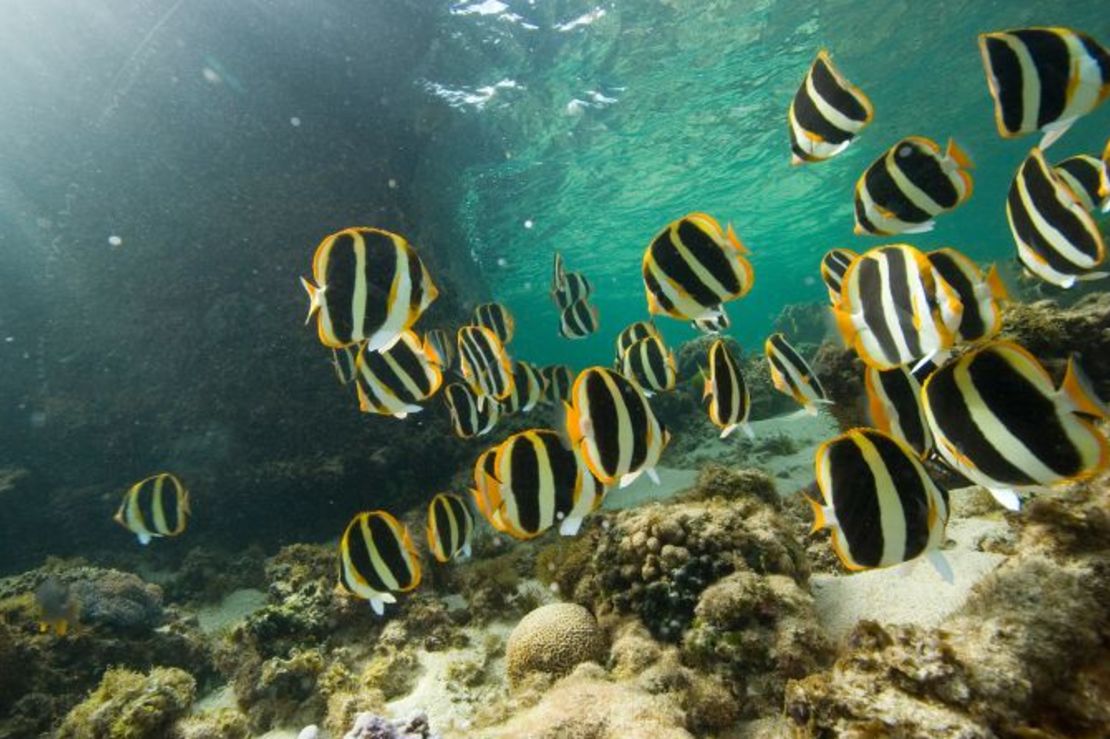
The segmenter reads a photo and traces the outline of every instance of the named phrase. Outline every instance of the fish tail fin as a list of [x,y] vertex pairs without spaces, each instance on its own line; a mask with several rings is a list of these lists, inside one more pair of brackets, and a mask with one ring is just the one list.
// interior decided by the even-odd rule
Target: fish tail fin
[[1068,361],[1065,375],[1060,391],[1067,399],[1075,411],[1087,415],[1104,419],[1110,417],[1110,408],[1098,397],[1093,388],[1090,380],[1079,364],[1076,356],[1072,355]]
[[1010,299],[1008,291],[1000,276],[996,266],[992,264],[985,279],[992,298],[999,301],[1004,301]]
[[812,534],[826,527],[831,527],[836,525],[836,520],[831,508],[822,505],[808,495],[802,495],[810,505],[814,514],[814,522],[809,533]]
[[974,164],[967,152],[958,145],[953,138],[949,138],[946,151],[946,156],[956,162],[959,166],[967,169],[974,168]]
[[306,278],[300,277],[301,283],[308,294],[310,300],[310,304],[307,316],[305,320],[306,325],[310,322],[313,316],[320,308],[323,291],[311,283]]

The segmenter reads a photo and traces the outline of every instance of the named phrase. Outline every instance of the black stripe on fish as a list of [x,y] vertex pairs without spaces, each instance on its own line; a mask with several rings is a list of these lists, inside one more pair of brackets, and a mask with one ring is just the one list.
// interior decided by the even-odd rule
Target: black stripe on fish
[[879,229],[870,219],[867,214],[865,205],[858,192],[855,198],[854,205],[855,217],[858,224],[863,231],[874,234],[878,233]]
[[1013,33],[1027,49],[1033,62],[1039,82],[1040,98],[1036,101],[1037,118],[1035,126],[1039,129],[1059,119],[1063,114],[1067,104],[1067,91],[1072,65],[1068,44],[1062,36],[1050,29],[1024,29]]
[[[737,295],[741,290],[740,281],[722,246],[708,233],[691,221],[685,218],[679,222],[677,229],[678,237],[696,261],[719,282],[729,295]],[[723,296],[717,296],[709,305],[718,304]]]
[[557,432],[546,430],[539,430],[535,432],[546,451],[552,479],[554,496],[552,509],[556,517],[570,513],[574,506],[574,498],[578,484],[579,464],[577,455],[568,448]]
[[895,307],[895,315],[888,318],[893,318],[906,345],[910,358],[923,356],[918,328],[914,326],[913,303],[913,283],[921,279],[916,263],[907,265],[907,260],[911,259],[911,252],[901,249],[883,249],[880,253],[888,265],[888,289]]
[[924,455],[931,447],[931,436],[922,413],[920,398],[920,385],[904,366],[887,370],[878,370],[870,367],[868,372],[873,372],[880,385],[879,389],[887,402],[893,408],[896,418],[890,418],[894,426],[891,430],[892,435],[900,437],[920,455]]
[[927,254],[929,261],[939,274],[955,291],[963,306],[963,311],[958,329],[960,335],[964,340],[973,341],[985,336],[990,328],[986,323],[979,309],[979,301],[975,293],[975,285],[961,267],[960,263],[949,253],[943,250],[937,250]]
[[[349,525],[344,538],[347,554],[353,574],[356,574],[366,581],[370,588],[378,592],[388,592],[389,588],[381,578],[373,564],[369,551],[369,544],[362,529],[363,515],[354,518]],[[356,586],[353,578],[348,580],[348,573],[343,571],[345,584],[349,591],[356,592]]]
[[[398,260],[398,250],[392,238],[387,234],[381,232],[364,230],[359,232],[365,247],[365,265],[364,272],[366,283],[365,312],[362,326],[354,328],[361,331],[361,336],[368,337],[384,325],[390,313],[405,308],[401,306],[393,306],[389,304],[393,283],[398,278],[397,271],[402,268]],[[419,261],[414,251],[409,251],[407,264],[415,263],[418,267],[415,276],[411,273],[407,276],[414,280],[420,276]]]
[[324,281],[326,288],[324,295],[333,333],[343,341],[350,341],[355,332],[353,308],[357,278],[357,262],[356,249],[362,249],[354,235],[348,230],[335,235],[326,254]]
[[825,399],[827,396],[819,380],[809,365],[788,342],[783,334],[779,333],[770,337],[772,343],[781,354],[786,362],[793,366],[798,375],[812,387],[817,394],[818,398]]
[[1063,255],[1059,253],[1037,228],[1026,208],[1018,188],[1018,177],[1023,181],[1030,201],[1042,218],[1065,238],[1072,247],[1094,260],[1098,259],[1099,250],[1095,235],[1091,233],[1077,215],[1067,209],[1056,199],[1054,183],[1042,157],[1031,155],[1022,165],[1011,187],[1007,200],[1014,229],[1022,240],[1036,253],[1044,259],[1052,269],[1063,274],[1074,274],[1080,269]]
[[[380,516],[372,515],[367,518],[370,534],[373,542],[384,565],[402,590],[412,585],[414,580],[414,574],[406,561],[404,548],[398,533],[387,520]],[[391,590],[384,587],[380,590]]]
[[643,269],[643,276],[647,290],[652,294],[661,309],[665,312],[672,312],[675,306],[671,300],[663,291],[655,277],[650,271],[646,264]]
[[407,247],[404,251],[407,266],[406,271],[408,280],[410,284],[410,293],[408,311],[408,315],[414,317],[419,314],[424,296],[424,268],[415,250]]
[[880,298],[886,290],[882,278],[878,260],[871,258],[862,258],[856,268],[858,279],[858,288],[864,321],[873,334],[884,357],[890,360],[897,360],[901,355]]
[[[921,208],[903,192],[894,180],[888,168],[886,155],[872,164],[865,173],[865,187],[876,205],[889,211],[899,220],[909,223],[924,223],[933,217]],[[910,174],[903,169],[908,178]]]
[[[711,306],[720,302],[720,298],[709,286],[705,285],[682,256],[672,239],[672,230],[669,226],[651,245],[651,255],[659,269],[668,277],[670,281],[678,286],[701,306]],[[651,290],[664,308],[670,302],[662,292],[658,292]],[[645,269],[645,281],[650,276]],[[679,238],[676,233],[673,238]]]
[[1100,160],[1094,157],[1083,155],[1079,155],[1068,158],[1054,166],[1055,170],[1081,199],[1092,204],[1098,204],[1102,199],[1099,194],[1101,170],[1104,165]]
[[433,501],[432,511],[434,519],[435,533],[440,552],[443,558],[448,559],[452,557],[461,545],[454,539],[452,523],[453,519],[448,498],[437,496]]
[[[868,120],[868,111],[851,90],[845,88],[836,77],[823,58],[819,57],[814,63],[812,69],[812,77],[814,89],[822,99],[842,115],[861,124]],[[826,139],[834,144],[851,137],[851,133],[842,140]]]
[[[836,145],[852,138],[854,134],[841,129],[824,117],[816,103],[810,96],[804,79],[794,98],[792,107],[795,120],[801,128],[820,137],[823,141]],[[789,129],[793,145],[792,149],[800,158],[807,159],[813,157],[796,142],[794,129],[791,125]],[[813,72],[823,67],[818,60],[812,68]],[[814,84],[817,88],[817,76],[814,74]],[[834,107],[838,107],[826,98]]]
[[536,447],[532,439],[526,433],[511,439],[510,456],[510,476],[511,486],[509,490],[503,490],[502,494],[511,493],[516,506],[518,524],[522,530],[528,533],[536,533],[542,528],[540,495],[541,475]]
[[950,175],[944,171],[938,154],[931,149],[915,143],[899,143],[895,147],[893,160],[906,177],[935,203],[945,209],[955,208],[959,201],[959,192],[953,183]]
[[862,433],[874,446],[891,480],[893,490],[883,491],[884,496],[892,497],[896,495],[902,506],[903,519],[894,525],[901,525],[905,538],[902,561],[911,560],[923,552],[929,540],[928,512],[929,500],[919,464],[891,439],[883,434],[866,430]]
[[874,567],[879,565],[882,559],[884,543],[880,506],[876,480],[872,469],[855,440],[850,437],[842,437],[829,443],[825,449],[827,456],[826,462],[830,476],[831,490],[826,491],[836,515],[837,523],[847,545],[849,555],[854,562],[865,567]]
[[1015,134],[1022,130],[1024,117],[1023,90],[1023,73],[1018,55],[1003,39],[987,36],[985,42],[991,73],[997,80],[998,90],[997,96],[1002,112],[1002,125],[1008,133]]
[[587,403],[599,457],[598,462],[602,471],[611,476],[615,474],[618,469],[620,458],[619,433],[619,420],[616,399],[608,387],[602,374],[598,372],[589,372],[586,377],[585,388]]

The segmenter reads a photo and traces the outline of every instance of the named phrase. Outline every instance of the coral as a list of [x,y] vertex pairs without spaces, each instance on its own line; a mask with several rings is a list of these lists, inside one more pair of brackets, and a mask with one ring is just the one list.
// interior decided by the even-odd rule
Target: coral
[[606,647],[604,635],[591,613],[582,606],[571,603],[553,603],[539,608],[527,614],[512,631],[506,646],[506,669],[511,684],[517,684],[527,674],[537,672],[558,677],[567,674],[577,664],[584,661],[603,661]]
[[393,700],[409,692],[418,677],[418,662],[412,650],[389,648],[379,650],[380,654],[369,661],[360,675],[359,682],[366,688],[380,691],[387,700]]
[[[773,480],[763,471],[756,469],[734,469],[718,465],[707,465],[700,470],[696,485],[681,495],[682,501],[697,501],[717,497],[723,498],[753,496],[776,508],[780,507],[780,499]],[[681,536],[677,530],[670,531],[666,528],[677,526],[677,522],[663,523],[665,538],[676,538]]]
[[870,425],[866,394],[864,386],[865,366],[852,349],[845,347],[838,341],[822,343],[813,358],[812,366],[828,396],[834,403],[827,407],[828,412],[836,419],[841,430]]
[[358,714],[351,729],[344,735],[344,739],[431,739],[435,736],[431,732],[426,715],[422,712],[403,720],[391,721],[380,716],[367,712]]
[[156,667],[146,675],[119,668],[111,669],[105,673],[98,688],[83,702],[72,709],[63,721],[56,734],[57,739],[138,739],[163,737],[171,724],[188,710],[195,698],[196,683],[189,674],[179,669]]
[[78,578],[70,581],[71,592],[80,605],[80,622],[87,624],[97,624],[120,630],[149,631],[163,621],[162,592],[158,586],[146,583],[136,575],[115,570],[99,571],[98,576]]
[[558,594],[582,605],[591,604],[596,596],[596,583],[590,570],[590,564],[600,536],[600,528],[589,528],[574,537],[561,537],[538,550],[535,562],[535,578],[547,585],[554,585]]
[[288,657],[275,657],[259,662],[256,658],[245,662],[235,675],[233,686],[238,703],[248,716],[252,729],[263,731],[276,724],[293,723],[322,714],[325,708],[324,698],[317,689],[317,682],[324,670],[325,660],[322,648],[293,649]]
[[342,691],[330,695],[328,699],[324,727],[330,736],[342,736],[354,723],[358,714],[369,713],[384,713],[386,706],[385,697],[380,692],[372,691],[360,691],[354,692]]
[[213,711],[207,711],[179,720],[175,724],[171,735],[173,739],[248,739],[250,732],[249,724],[245,716],[233,709],[226,708]]

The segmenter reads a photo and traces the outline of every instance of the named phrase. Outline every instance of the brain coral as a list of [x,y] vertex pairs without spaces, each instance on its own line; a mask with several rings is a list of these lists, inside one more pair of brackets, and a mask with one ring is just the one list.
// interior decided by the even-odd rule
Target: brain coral
[[507,642],[506,651],[507,672],[511,683],[516,685],[526,674],[539,672],[558,677],[567,674],[579,663],[590,660],[600,661],[604,658],[606,649],[604,637],[593,616],[585,607],[571,603],[554,603],[537,608],[526,615],[513,630]]

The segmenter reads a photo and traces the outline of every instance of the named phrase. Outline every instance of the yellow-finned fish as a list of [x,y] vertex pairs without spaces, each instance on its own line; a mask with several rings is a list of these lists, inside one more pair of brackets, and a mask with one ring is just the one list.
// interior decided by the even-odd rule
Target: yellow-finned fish
[[637,321],[623,328],[616,338],[616,357],[619,363],[624,354],[625,350],[638,340],[654,336],[661,338],[657,327],[650,321]]
[[635,342],[625,350],[622,360],[621,372],[624,376],[637,384],[648,398],[657,392],[665,392],[675,388],[677,377],[674,355],[667,348],[658,336],[649,336]]
[[712,423],[721,429],[720,438],[725,438],[739,426],[748,438],[755,438],[748,421],[750,410],[750,394],[737,361],[728,349],[723,340],[717,339],[710,347],[708,354],[708,372],[705,378],[702,398],[708,400],[708,414]]
[[179,478],[172,473],[162,472],[139,481],[128,489],[114,518],[115,521],[137,535],[139,542],[144,545],[149,544],[153,537],[171,537],[179,535],[185,531],[191,511],[188,490]]
[[502,410],[507,416],[519,412],[529,412],[542,400],[545,388],[544,380],[537,368],[525,361],[514,361],[512,365],[513,369],[513,389],[507,398],[501,402]]
[[696,319],[691,322],[692,327],[703,334],[712,336],[720,334],[727,330],[730,325],[730,319],[723,305],[718,307],[714,310]]
[[413,331],[405,331],[389,349],[374,352],[363,347],[356,360],[356,378],[359,407],[362,412],[389,415],[402,419],[423,409],[418,404],[433,396],[442,383],[443,377],[441,369],[434,361],[436,357]]
[[33,599],[38,611],[37,618],[39,633],[53,631],[56,636],[65,636],[72,625],[77,624],[81,606],[73,595],[70,587],[53,576],[49,576],[34,590]]
[[550,292],[553,298],[559,293],[565,289],[566,280],[565,279],[566,273],[564,260],[560,252],[555,252],[553,260],[553,270],[551,287]]
[[473,500],[477,509],[484,519],[496,530],[505,533],[504,524],[499,518],[495,520],[494,514],[500,508],[502,500],[500,490],[500,485],[496,477],[496,454],[499,444],[487,449],[476,459],[473,469],[473,478],[474,486],[470,491]]
[[553,298],[558,308],[563,311],[576,301],[589,299],[593,292],[593,287],[587,278],[579,272],[565,272],[563,278],[563,287],[553,293]]
[[977,264],[965,255],[954,249],[946,247],[926,253],[927,259],[942,279],[951,287],[962,306],[959,323],[956,328],[957,339],[973,342],[992,337],[1001,329],[1002,321],[1001,302],[1008,299],[1008,293],[996,269],[992,264],[985,276]]
[[827,51],[822,49],[808,71],[788,110],[788,123],[792,154],[791,163],[795,165],[826,160],[842,152],[873,118],[873,107],[867,96],[841,74],[833,64]]
[[469,385],[457,382],[448,384],[445,388],[443,396],[451,417],[453,431],[458,438],[467,439],[487,434],[498,424],[501,413],[501,404],[489,399],[482,403]]
[[421,578],[421,566],[418,553],[405,526],[389,513],[381,510],[358,513],[346,527],[339,544],[339,586],[348,593],[368,601],[375,614],[384,614],[384,603],[396,603],[395,593],[409,592],[419,585]]
[[933,439],[924,415],[921,402],[921,385],[917,378],[903,366],[883,371],[869,366],[865,372],[865,387],[869,402],[870,418],[875,427],[907,444],[923,459],[933,450]]
[[545,381],[545,396],[546,400],[558,406],[564,401],[569,400],[571,387],[575,377],[570,367],[566,365],[560,364],[547,366],[541,369],[541,373]]
[[836,248],[827,252],[822,259],[820,269],[821,277],[828,290],[830,302],[834,307],[839,306],[842,280],[851,262],[859,256],[857,252],[842,248]]
[[465,326],[458,329],[457,344],[462,374],[479,399],[503,400],[511,393],[513,380],[511,361],[502,343],[492,331],[485,327],[473,326]]
[[793,398],[810,415],[817,415],[819,404],[832,404],[815,373],[804,359],[790,344],[783,333],[774,333],[765,342],[765,354],[770,370],[773,385],[779,391]]
[[468,558],[471,554],[471,537],[473,529],[473,517],[465,501],[459,496],[441,492],[433,498],[428,507],[426,533],[429,550],[438,562],[445,563],[454,558]]
[[513,337],[515,329],[515,320],[506,307],[500,303],[493,302],[478,305],[475,309],[473,315],[473,324],[490,329],[503,344],[508,344]]
[[355,227],[341,230],[326,237],[317,247],[313,260],[313,282],[301,279],[310,299],[308,321],[316,314],[319,339],[326,347],[338,348],[365,341],[370,352],[388,348],[411,326],[438,296],[438,290],[414,248],[402,236],[376,228]]
[[1054,171],[1069,187],[1086,210],[1091,213],[1097,210],[1105,211],[1110,208],[1110,190],[1106,194],[1102,194],[1101,185],[1106,176],[1108,165],[1101,159],[1088,155],[1076,155],[1060,162],[1053,167]]

